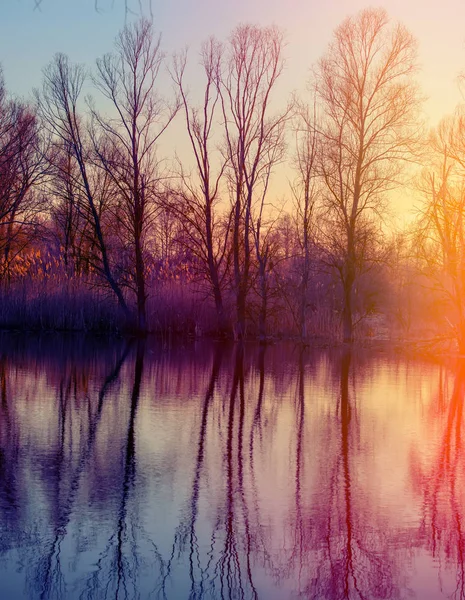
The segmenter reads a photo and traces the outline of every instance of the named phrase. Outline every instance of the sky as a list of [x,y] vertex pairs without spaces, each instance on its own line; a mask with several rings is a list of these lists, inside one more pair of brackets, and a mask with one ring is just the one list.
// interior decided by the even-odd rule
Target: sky
[[[451,112],[462,99],[457,80],[461,72],[465,72],[465,0],[386,0],[382,1],[350,0],[127,0],[130,9],[153,16],[154,29],[162,33],[162,46],[167,56],[187,46],[190,50],[190,60],[195,64],[201,42],[212,34],[224,41],[236,24],[243,23],[266,25],[276,24],[284,30],[286,39],[286,68],[281,84],[281,92],[286,95],[295,89],[304,95],[311,67],[325,51],[334,30],[345,17],[369,6],[383,6],[392,19],[401,21],[419,41],[420,83],[425,99],[424,110],[428,121],[433,125],[443,116]],[[7,88],[12,94],[28,99],[33,87],[39,87],[42,69],[57,51],[67,53],[72,61],[92,66],[96,58],[111,50],[117,33],[133,15],[125,12],[125,0],[42,0],[39,10],[34,8],[35,0],[0,0],[0,63],[3,67]]]

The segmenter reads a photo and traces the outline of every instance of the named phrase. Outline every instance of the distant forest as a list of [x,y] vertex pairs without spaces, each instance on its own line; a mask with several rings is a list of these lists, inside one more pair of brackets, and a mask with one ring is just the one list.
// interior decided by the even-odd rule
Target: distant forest
[[[418,64],[416,40],[402,24],[391,22],[384,9],[367,9],[341,22],[324,54],[311,70],[305,97],[283,99],[278,87],[284,68],[284,36],[278,27],[237,26],[227,40],[207,39],[200,49],[201,72],[192,91],[186,82],[200,57],[183,51],[167,59],[149,20],[142,18],[125,26],[117,37],[113,51],[98,59],[92,71],[58,53],[44,69],[42,83],[29,103],[13,98],[0,74],[0,328],[177,333],[266,340],[284,335],[308,342],[315,338],[350,341],[362,336],[451,340],[465,353],[465,113],[462,106],[429,132],[421,121],[422,94],[416,79]],[[393,229],[391,198],[414,185],[419,200],[415,219],[403,230]],[[174,121],[182,123],[189,161],[162,154]],[[278,200],[273,190],[277,171],[284,166],[290,174],[287,196]],[[161,72],[167,70],[172,86],[160,85]]]

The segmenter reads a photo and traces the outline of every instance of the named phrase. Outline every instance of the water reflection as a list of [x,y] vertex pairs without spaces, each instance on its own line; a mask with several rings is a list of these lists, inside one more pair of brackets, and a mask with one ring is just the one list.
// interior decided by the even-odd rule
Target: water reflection
[[427,455],[422,454],[419,448],[414,449],[412,464],[412,476],[415,486],[423,501],[422,510],[421,533],[429,552],[438,561],[441,574],[444,567],[454,568],[456,575],[451,597],[461,600],[465,598],[465,489],[464,485],[465,463],[464,441],[462,435],[464,394],[465,390],[465,364],[461,363],[456,371],[452,389],[451,382],[446,373],[442,370],[438,391],[429,408],[428,429],[434,432],[437,441],[431,453]]
[[[302,591],[302,596],[308,598],[349,599],[356,598],[395,598],[401,595],[401,577],[399,571],[399,563],[403,558],[400,547],[393,553],[389,532],[381,525],[377,507],[371,505],[361,473],[369,456],[362,440],[361,415],[356,396],[356,372],[350,379],[352,358],[351,351],[345,350],[339,358],[339,392],[328,419],[326,434],[328,440],[334,439],[327,454],[325,467],[316,475],[322,493],[315,497],[316,506],[312,508],[313,518],[309,525],[309,543],[306,549],[314,555],[307,582]],[[300,403],[302,403],[304,394],[303,380],[300,386]],[[299,528],[305,528],[305,521]],[[301,562],[305,562],[305,557],[301,557]]]
[[150,341],[6,337],[0,338],[0,585],[3,598],[117,598],[203,599],[314,598],[318,600],[465,597],[464,495],[465,467],[462,430],[465,369],[343,351],[306,351],[290,346],[263,347],[196,344],[167,348]]

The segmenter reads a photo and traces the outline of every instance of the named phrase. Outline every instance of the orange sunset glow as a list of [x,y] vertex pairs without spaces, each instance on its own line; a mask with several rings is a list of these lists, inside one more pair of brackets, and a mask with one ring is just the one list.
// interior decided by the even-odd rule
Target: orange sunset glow
[[465,351],[465,3],[457,0],[367,2],[360,0],[239,0],[229,3],[206,0],[3,0],[0,10],[0,600],[465,600],[465,449],[464,445]]

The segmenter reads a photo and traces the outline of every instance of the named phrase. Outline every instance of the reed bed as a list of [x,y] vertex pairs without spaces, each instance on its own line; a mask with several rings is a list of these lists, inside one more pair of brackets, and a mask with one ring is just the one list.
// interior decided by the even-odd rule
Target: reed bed
[[[85,274],[68,273],[60,260],[44,255],[38,252],[18,258],[10,271],[8,279],[0,284],[0,329],[6,330],[90,332],[103,333],[125,333],[132,330],[132,324],[126,322],[123,314],[110,290],[102,286],[97,276],[90,271]],[[188,274],[169,271],[165,273],[153,272],[148,279],[147,322],[149,332],[165,335],[186,335],[192,337],[215,335],[217,328],[216,312],[212,301],[201,284]],[[341,339],[341,323],[340,314],[322,298],[317,298],[307,316],[307,333],[309,339],[316,338],[332,342]],[[299,338],[299,329],[292,309],[278,294],[269,299],[267,325],[270,340],[284,338]],[[257,318],[260,302],[259,296],[251,292],[247,333],[248,337],[255,338],[258,334]],[[231,326],[234,321],[234,296],[231,291],[224,294],[225,310]],[[371,329],[361,326],[357,328],[359,338],[372,335]],[[133,306],[134,300],[128,296],[128,305]]]

